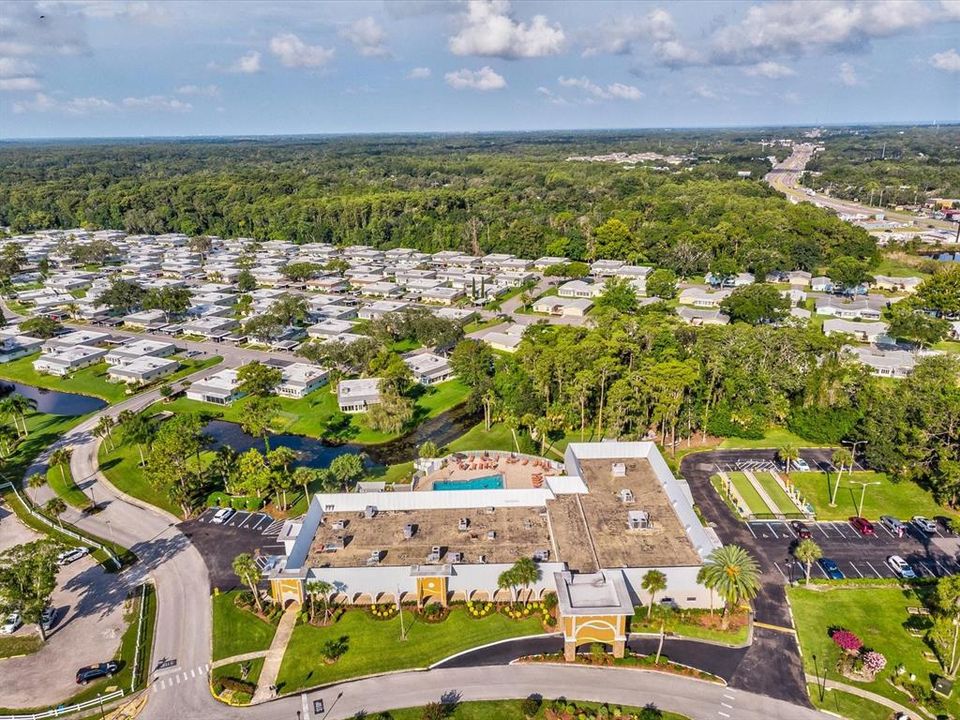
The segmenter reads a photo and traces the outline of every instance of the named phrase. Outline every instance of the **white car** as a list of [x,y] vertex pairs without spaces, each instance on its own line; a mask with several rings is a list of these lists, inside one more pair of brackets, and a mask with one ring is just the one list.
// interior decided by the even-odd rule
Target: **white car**
[[78,547],[66,550],[58,554],[56,562],[58,566],[65,566],[70,564],[89,554],[90,550],[86,547]]
[[4,635],[8,635],[13,633],[22,626],[22,619],[19,612],[13,612],[6,617],[1,627],[0,625],[0,634]]
[[810,467],[808,463],[802,458],[799,457],[792,461],[792,466],[796,471],[801,472],[810,472]]
[[916,574],[910,565],[901,557],[897,555],[893,555],[887,558],[887,563],[898,576],[903,579],[916,579]]
[[222,508],[215,514],[211,520],[211,523],[216,524],[222,524],[229,520],[233,515],[235,511],[230,508]]
[[932,520],[923,516],[918,515],[912,517],[912,523],[920,530],[928,534],[935,534],[937,530],[936,523]]

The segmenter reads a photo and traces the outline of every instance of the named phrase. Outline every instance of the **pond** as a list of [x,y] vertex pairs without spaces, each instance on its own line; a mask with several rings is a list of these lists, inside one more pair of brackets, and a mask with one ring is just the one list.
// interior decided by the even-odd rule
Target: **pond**
[[[334,458],[343,454],[365,454],[374,464],[389,465],[412,461],[417,457],[420,445],[429,440],[441,448],[464,434],[480,420],[478,413],[468,412],[465,406],[460,406],[422,423],[409,434],[392,441],[376,445],[362,445],[354,443],[337,443],[299,435],[285,434],[272,435],[269,439],[271,447],[286,446],[301,455],[301,463],[309,467],[326,468]],[[240,453],[252,448],[264,449],[263,441],[244,432],[238,424],[215,419],[206,425],[205,430],[214,439],[215,447],[229,445]]]
[[98,411],[108,405],[104,400],[89,396],[72,393],[67,393],[4,380],[0,382],[0,398],[4,398],[15,392],[35,401],[39,412],[55,415],[68,416],[79,416]]

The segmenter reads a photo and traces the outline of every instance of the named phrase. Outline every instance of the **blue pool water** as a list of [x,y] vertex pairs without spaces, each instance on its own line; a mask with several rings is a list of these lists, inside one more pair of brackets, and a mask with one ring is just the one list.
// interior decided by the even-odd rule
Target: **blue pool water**
[[433,485],[433,491],[439,491],[464,490],[479,490],[502,489],[504,485],[502,476],[500,474],[460,481],[435,481]]

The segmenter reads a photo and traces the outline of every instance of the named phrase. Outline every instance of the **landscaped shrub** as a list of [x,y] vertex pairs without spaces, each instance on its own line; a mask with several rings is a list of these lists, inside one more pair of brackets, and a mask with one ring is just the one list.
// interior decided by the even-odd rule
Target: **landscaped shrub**
[[520,710],[526,717],[531,718],[538,713],[542,704],[542,699],[536,695],[530,695],[521,702]]
[[373,604],[369,606],[369,611],[372,616],[378,619],[385,620],[391,619],[397,616],[397,608],[395,604],[391,603],[384,603],[380,604]]
[[246,497],[245,509],[252,512],[259,510],[262,506],[263,500],[254,496]]
[[874,674],[874,675],[885,668],[887,661],[884,655],[876,651],[871,650],[862,654],[863,663],[866,670]]
[[479,619],[487,616],[494,611],[494,606],[492,602],[474,601],[466,601],[465,606],[467,615],[472,618]]
[[255,691],[256,687],[251,683],[228,677],[224,677],[219,679],[219,682],[225,690],[230,690],[234,693],[246,693],[252,696]]
[[854,633],[847,630],[836,630],[831,634],[831,638],[837,646],[849,654],[856,654],[863,645],[862,641]]

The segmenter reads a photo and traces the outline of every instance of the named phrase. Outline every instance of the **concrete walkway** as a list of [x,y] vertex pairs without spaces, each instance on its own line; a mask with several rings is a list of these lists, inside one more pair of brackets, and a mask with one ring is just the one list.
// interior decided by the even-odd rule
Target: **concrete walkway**
[[266,653],[257,688],[252,700],[253,704],[264,702],[272,698],[274,694],[271,688],[276,684],[277,679],[286,648],[294,629],[301,607],[294,602],[285,611],[280,621],[270,647]]
[[[913,720],[921,720],[923,717],[918,712],[885,697],[867,690],[854,686],[827,679],[824,684],[827,689],[833,689],[845,692],[871,701],[884,706],[892,710],[904,713]],[[817,684],[817,677],[808,673],[806,676],[807,683]]]
[[211,664],[211,668],[216,668],[232,664],[260,658],[265,656],[270,650],[263,650],[240,654],[214,661]]

